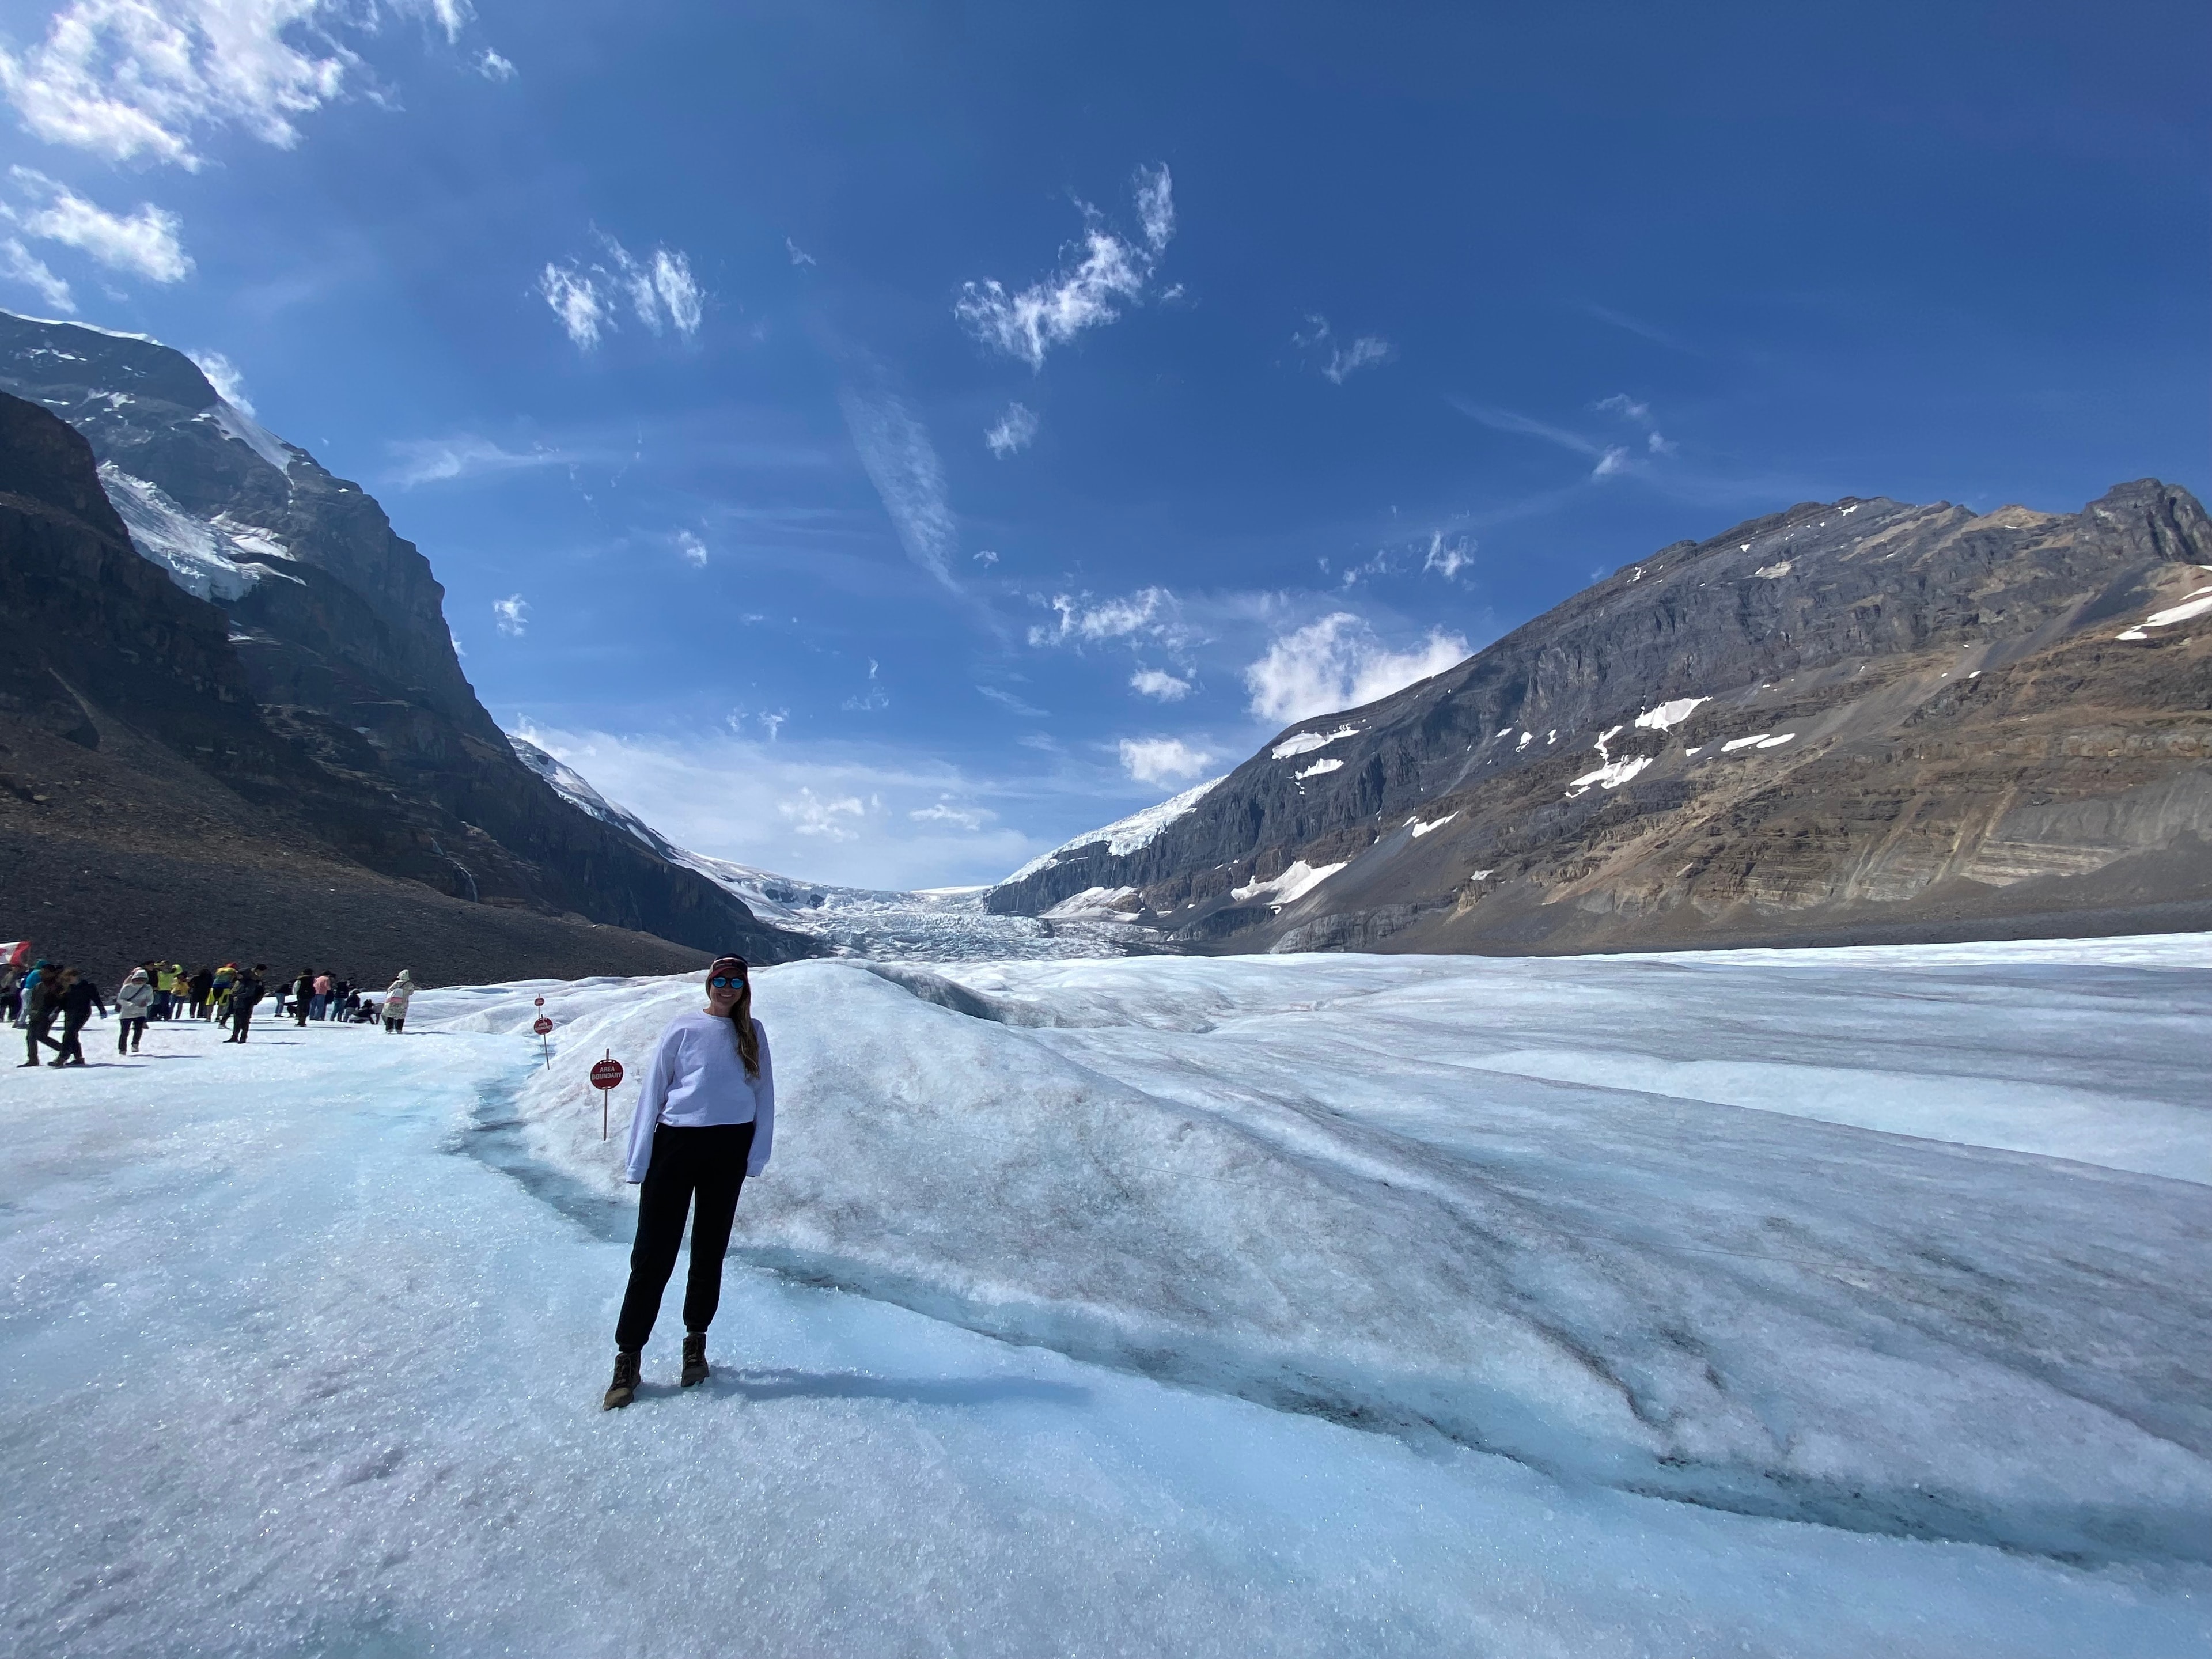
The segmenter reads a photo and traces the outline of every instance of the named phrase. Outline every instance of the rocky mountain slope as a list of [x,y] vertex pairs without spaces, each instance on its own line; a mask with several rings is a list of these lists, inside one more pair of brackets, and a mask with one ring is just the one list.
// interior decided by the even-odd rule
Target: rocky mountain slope
[[[0,386],[52,409],[82,435],[73,448],[12,398],[0,434],[12,500],[0,556],[9,565],[10,636],[6,722],[33,748],[52,738],[95,750],[117,722],[344,865],[451,896],[480,920],[503,910],[617,927],[702,951],[738,947],[769,961],[812,951],[805,937],[762,925],[729,891],[574,807],[518,760],[461,674],[441,613],[442,592],[418,550],[395,535],[373,499],[257,426],[222,398],[187,358],[155,343],[0,314]],[[191,684],[192,695],[136,689],[148,677]]]
[[1121,914],[1193,948],[1532,951],[2154,931],[2212,924],[2212,524],[2187,492],[2147,479],[2118,487],[2074,515],[1860,500],[1802,505],[1626,567],[1447,672],[1366,707],[1294,726],[1228,776],[1128,825],[1082,837],[994,890],[991,908],[1012,914]]

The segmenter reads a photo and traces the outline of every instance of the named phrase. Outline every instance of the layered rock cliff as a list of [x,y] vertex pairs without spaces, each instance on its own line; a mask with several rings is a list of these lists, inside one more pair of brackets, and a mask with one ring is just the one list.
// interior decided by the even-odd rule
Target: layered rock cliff
[[[477,905],[589,920],[708,951],[740,948],[769,961],[812,950],[803,938],[761,925],[733,895],[567,802],[519,760],[463,677],[442,615],[442,591],[418,550],[396,535],[373,498],[264,430],[222,398],[187,357],[153,342],[0,314],[0,387],[51,410],[89,443],[100,501],[76,514],[78,536],[114,538],[135,559],[106,562],[70,599],[70,613],[95,629],[156,629],[161,639],[134,645],[151,672],[189,673],[221,686],[217,703],[246,717],[226,729],[286,779],[276,795],[316,842],[368,868]],[[82,492],[83,471],[18,413],[7,421],[6,443],[26,445],[15,472],[51,472],[52,490]],[[100,683],[73,684],[73,693],[155,731],[164,700],[127,698],[129,716]],[[56,590],[35,574],[42,554],[25,519],[14,550],[29,603],[47,604]],[[49,730],[68,713],[36,673],[12,690]],[[162,737],[165,745],[220,772],[224,752]],[[165,584],[185,606],[149,598],[149,580]],[[226,787],[245,787],[236,768],[221,774]]]
[[1085,837],[994,890],[994,908],[1036,914],[1091,906],[1145,920],[1193,948],[1547,951],[2212,927],[2212,523],[2187,492],[2148,479],[2119,487],[2075,515],[1861,500],[1805,504],[1629,565],[1446,672],[1364,708],[1299,724],[1144,836]]

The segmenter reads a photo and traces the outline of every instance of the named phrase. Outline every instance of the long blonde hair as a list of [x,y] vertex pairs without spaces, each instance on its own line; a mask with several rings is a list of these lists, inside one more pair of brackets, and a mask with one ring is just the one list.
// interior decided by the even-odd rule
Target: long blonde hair
[[717,959],[708,970],[708,981],[728,965],[741,969],[741,981],[738,998],[730,1015],[741,1060],[748,1079],[757,1080],[759,1074],[759,1037],[751,1016],[751,992],[750,966],[742,957],[725,957]]

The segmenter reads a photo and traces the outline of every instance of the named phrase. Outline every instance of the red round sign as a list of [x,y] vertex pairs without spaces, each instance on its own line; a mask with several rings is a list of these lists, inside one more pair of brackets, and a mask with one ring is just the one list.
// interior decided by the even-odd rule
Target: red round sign
[[533,1024],[532,1030],[534,1033],[543,1036],[550,1032],[554,1028],[554,1022],[549,1018],[541,1016]]
[[544,1006],[544,998],[541,995],[534,999],[533,1006],[540,1007]]
[[589,1074],[592,1085],[607,1091],[619,1085],[624,1077],[624,1069],[621,1063],[608,1059],[596,1063],[592,1067]]

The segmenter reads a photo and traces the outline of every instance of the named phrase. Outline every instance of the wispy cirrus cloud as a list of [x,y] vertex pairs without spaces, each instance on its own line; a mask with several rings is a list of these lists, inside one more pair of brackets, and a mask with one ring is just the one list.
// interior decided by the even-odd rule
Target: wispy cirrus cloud
[[1041,370],[1049,349],[1073,341],[1081,331],[1114,322],[1125,305],[1140,302],[1173,234],[1176,224],[1170,173],[1164,163],[1138,170],[1133,186],[1140,226],[1139,239],[1124,238],[1109,227],[1096,210],[1079,202],[1086,226],[1080,242],[1065,250],[1059,270],[1011,294],[996,278],[966,283],[954,308],[955,315],[978,341]]
[[1340,386],[1352,374],[1364,368],[1389,362],[1398,355],[1393,343],[1377,335],[1361,335],[1346,343],[1336,338],[1326,317],[1310,313],[1307,329],[1292,334],[1292,343],[1302,349],[1317,352],[1325,349],[1328,356],[1318,362],[1319,372],[1333,384]]
[[562,451],[544,448],[514,452],[479,435],[464,434],[445,438],[394,441],[386,445],[396,463],[389,479],[403,488],[490,474],[496,475],[565,464],[574,458]]
[[1676,446],[1659,432],[1648,405],[1625,394],[1614,394],[1589,405],[1594,412],[1613,415],[1643,428],[1643,442],[1637,446],[1595,441],[1572,431],[1506,410],[1455,397],[1447,398],[1461,412],[1493,429],[1534,438],[1592,459],[1591,478],[1605,478],[1638,470],[1638,450],[1648,458],[1673,454]]
[[951,573],[951,561],[957,547],[957,520],[952,510],[942,466],[927,429],[901,399],[887,392],[864,393],[849,386],[840,392],[840,404],[856,450],[910,560],[949,587],[957,587]]
[[1026,636],[1032,647],[1144,639],[1176,648],[1188,642],[1189,635],[1176,595],[1164,586],[1150,586],[1127,595],[1098,599],[1089,594],[1055,593],[1048,599],[1037,595],[1035,602],[1047,605],[1054,614],[1054,622],[1031,625]]
[[636,320],[655,336],[672,327],[687,340],[696,336],[702,324],[706,295],[696,281],[686,254],[661,245],[642,258],[635,256],[617,239],[602,235],[605,258],[593,260],[574,258],[543,265],[536,288],[574,345],[587,353],[616,327],[624,298]]
[[497,630],[501,635],[512,637],[520,637],[526,630],[529,603],[519,593],[493,602],[492,609]]
[[999,687],[980,684],[975,687],[980,695],[1024,718],[1047,718],[1049,711],[1032,705],[1017,695]]
[[1019,453],[1033,441],[1040,425],[1039,417],[1019,401],[1010,403],[1005,412],[986,432],[985,443],[994,457],[1002,459]]

